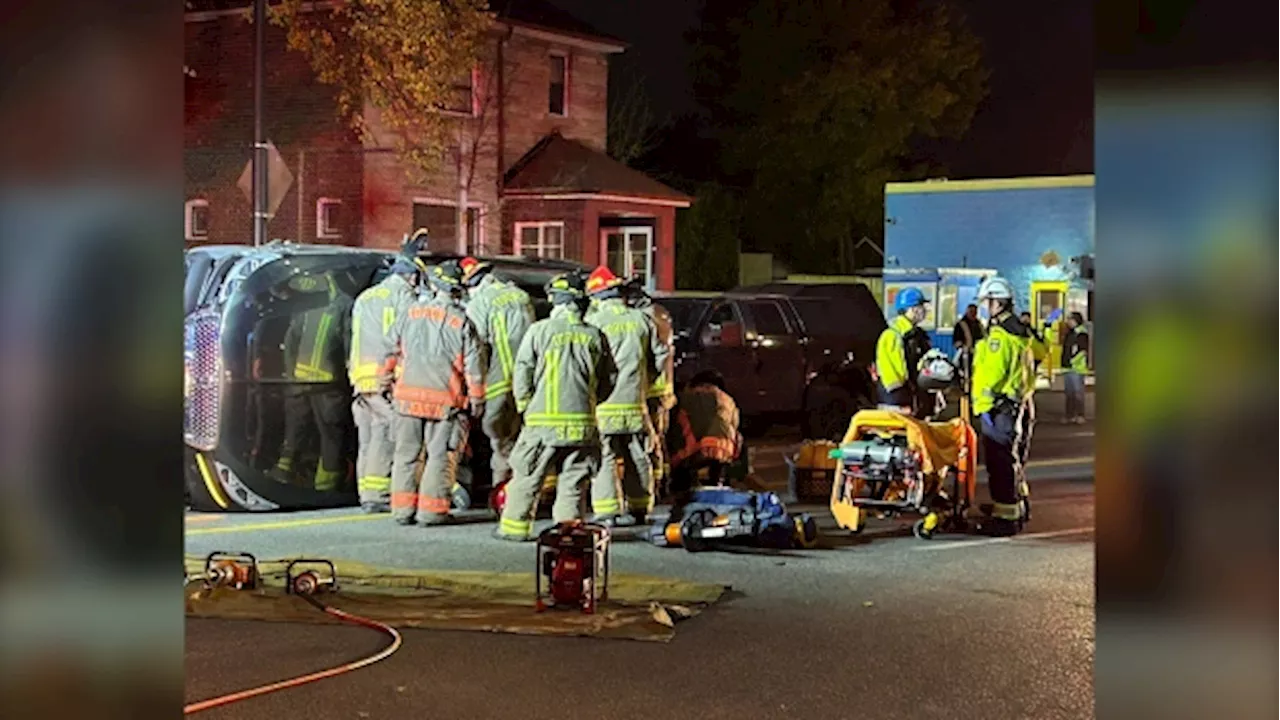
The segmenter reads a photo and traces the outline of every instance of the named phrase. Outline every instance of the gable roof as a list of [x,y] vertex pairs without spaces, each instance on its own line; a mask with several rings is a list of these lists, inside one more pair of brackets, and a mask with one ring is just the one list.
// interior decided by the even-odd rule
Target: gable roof
[[544,137],[507,171],[504,177],[503,195],[515,197],[537,195],[606,195],[654,201],[686,207],[691,203],[692,198],[577,141],[565,138],[557,131]]

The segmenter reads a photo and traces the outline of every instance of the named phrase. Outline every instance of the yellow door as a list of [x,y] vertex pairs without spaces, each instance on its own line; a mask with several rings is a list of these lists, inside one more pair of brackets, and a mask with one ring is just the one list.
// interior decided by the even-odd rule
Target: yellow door
[[[1052,378],[1052,373],[1057,371],[1061,354],[1062,334],[1065,323],[1066,303],[1069,284],[1067,281],[1036,281],[1031,283],[1031,312],[1033,322],[1037,330],[1042,333],[1049,348],[1049,355],[1042,364],[1041,371]],[[1046,323],[1056,310],[1058,317],[1046,328]]]

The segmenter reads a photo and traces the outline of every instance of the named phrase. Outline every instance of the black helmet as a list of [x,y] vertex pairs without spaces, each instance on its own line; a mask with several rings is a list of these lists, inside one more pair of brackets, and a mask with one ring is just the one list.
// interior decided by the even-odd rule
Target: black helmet
[[554,277],[545,287],[546,294],[553,305],[561,305],[578,302],[586,299],[586,274],[579,270],[575,270]]
[[725,379],[719,371],[714,369],[707,369],[701,371],[694,375],[690,382],[691,386],[710,384],[718,388],[723,392],[727,392]]
[[462,287],[463,271],[458,261],[454,260],[449,260],[436,265],[428,272],[428,280],[431,287],[436,291],[454,293],[461,291]]

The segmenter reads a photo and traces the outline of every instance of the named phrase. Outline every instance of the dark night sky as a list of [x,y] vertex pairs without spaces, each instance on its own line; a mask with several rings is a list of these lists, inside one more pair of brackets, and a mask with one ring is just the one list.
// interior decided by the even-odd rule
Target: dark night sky
[[[987,64],[991,71],[990,92],[964,141],[935,148],[936,157],[951,168],[951,178],[1084,173],[1093,172],[1093,20],[1091,0],[1057,0],[1053,2],[1029,2],[1025,0],[952,0],[964,12],[974,33],[983,41]],[[614,61],[641,73],[658,116],[676,115],[696,108],[688,70],[690,54],[681,34],[696,23],[699,0],[551,0],[555,4],[601,30],[629,41],[632,47]]]

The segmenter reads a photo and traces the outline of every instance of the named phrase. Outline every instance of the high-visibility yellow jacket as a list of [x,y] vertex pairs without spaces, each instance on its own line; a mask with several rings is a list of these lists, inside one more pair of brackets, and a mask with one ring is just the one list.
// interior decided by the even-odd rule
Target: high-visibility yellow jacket
[[413,287],[403,276],[393,273],[378,284],[362,292],[355,301],[352,311],[352,336],[348,367],[348,379],[356,393],[371,393],[385,390],[391,386],[392,378],[386,362],[397,352],[390,335],[396,322],[415,301],[416,295]]
[[990,411],[1003,398],[1017,405],[1025,401],[1028,395],[1034,391],[1034,372],[1030,330],[1016,317],[1006,312],[994,319],[988,329],[987,337],[977,345],[974,351],[971,390],[972,413],[978,415]]
[[404,415],[429,419],[444,419],[453,411],[466,409],[483,402],[485,395],[486,362],[481,344],[474,327],[459,304],[448,299],[438,297],[427,302],[419,301],[409,307],[391,331],[398,351],[394,359],[395,383],[393,389],[393,400],[397,411]]
[[500,280],[490,273],[481,279],[480,283],[470,291],[465,312],[474,325],[480,339],[487,349],[488,373],[486,380],[486,395],[489,400],[512,392],[512,379],[516,353],[525,334],[536,320],[533,305],[527,293],[515,285]]
[[667,346],[662,343],[655,325],[649,315],[638,309],[629,307],[621,298],[611,298],[600,302],[597,310],[586,322],[599,328],[605,335],[617,375],[610,394],[601,402],[596,411],[600,431],[605,434],[643,433],[647,428],[647,409],[646,400],[649,390],[658,374],[658,368],[665,367],[668,354]]
[[531,432],[552,446],[564,446],[590,444],[598,441],[596,409],[601,399],[611,396],[616,375],[607,341],[602,331],[584,322],[581,312],[571,304],[553,307],[550,317],[533,324],[525,335],[517,352],[513,378],[513,387],[517,410],[523,414],[524,432]]
[[306,382],[327,383],[332,382],[344,372],[346,367],[351,312],[353,303],[350,297],[337,291],[331,284],[328,303],[295,316],[286,333],[284,346],[287,367],[291,369],[293,379]]
[[914,369],[908,367],[906,353],[905,336],[915,328],[904,315],[897,315],[879,337],[876,350],[875,370],[881,384],[886,390],[891,392],[908,383],[911,378]]

